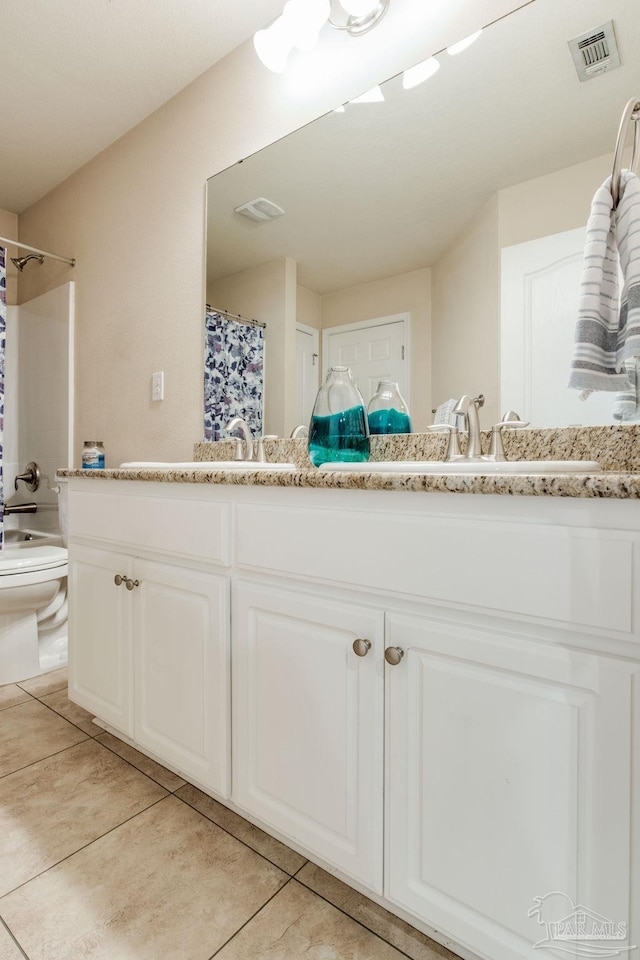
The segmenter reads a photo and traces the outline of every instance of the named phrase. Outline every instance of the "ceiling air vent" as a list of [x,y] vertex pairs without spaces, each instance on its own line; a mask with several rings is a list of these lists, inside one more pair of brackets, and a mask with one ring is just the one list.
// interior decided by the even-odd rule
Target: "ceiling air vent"
[[612,20],[605,24],[574,38],[568,42],[580,81],[584,82],[602,73],[620,67],[620,59]]
[[235,208],[235,212],[257,222],[262,222],[278,218],[284,214],[284,210],[273,202],[265,198],[259,198],[244,203]]

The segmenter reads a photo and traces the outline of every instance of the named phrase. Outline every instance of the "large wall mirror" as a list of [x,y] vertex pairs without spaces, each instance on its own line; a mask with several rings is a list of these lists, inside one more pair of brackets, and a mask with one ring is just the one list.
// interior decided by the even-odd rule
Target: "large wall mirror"
[[[575,320],[586,223],[593,194],[609,173],[621,112],[631,96],[640,97],[640,17],[636,0],[536,0],[484,30],[476,42],[458,56],[439,54],[440,70],[425,83],[407,90],[400,75],[383,84],[381,101],[348,104],[210,179],[208,184],[207,301],[212,308],[265,322],[265,432],[286,435],[297,422],[308,420],[313,396],[328,364],[343,361],[353,368],[366,399],[383,375],[402,382],[417,430],[423,430],[441,403],[464,394],[485,393],[484,424],[497,421],[503,409],[514,408],[535,426],[613,423],[614,394],[595,394],[585,402],[566,387]],[[613,20],[621,65],[580,82],[568,44],[572,38],[595,30]],[[262,197],[285,212],[275,218],[255,222],[235,210]]]

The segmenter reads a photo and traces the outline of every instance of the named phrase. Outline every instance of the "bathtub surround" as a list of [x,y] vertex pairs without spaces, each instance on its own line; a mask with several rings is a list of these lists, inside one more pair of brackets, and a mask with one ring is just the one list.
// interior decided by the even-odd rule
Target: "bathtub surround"
[[263,432],[263,405],[265,346],[263,328],[253,325],[240,323],[214,311],[207,311],[205,327],[204,412],[204,438],[209,441],[219,441],[225,435],[224,426],[234,417],[240,417],[245,420],[254,436],[260,436]]

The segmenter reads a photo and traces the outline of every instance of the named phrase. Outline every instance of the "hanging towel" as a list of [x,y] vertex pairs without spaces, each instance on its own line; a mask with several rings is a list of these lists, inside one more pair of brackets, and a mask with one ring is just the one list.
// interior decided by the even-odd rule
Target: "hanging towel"
[[632,388],[626,392],[620,393],[615,399],[612,410],[613,418],[617,421],[628,422],[640,420],[640,397],[639,393],[640,385],[640,359],[636,358],[635,359],[626,361],[624,365]]
[[[613,210],[610,178],[599,188],[594,197],[588,223],[579,309],[569,387],[584,391],[584,398],[594,391],[627,392],[632,388],[623,361],[640,356],[640,179],[625,169],[621,178],[621,196],[617,210]],[[625,282],[620,302],[618,274],[620,268]]]
[[449,399],[438,406],[435,412],[434,424],[454,424],[453,411],[457,401],[454,399]]

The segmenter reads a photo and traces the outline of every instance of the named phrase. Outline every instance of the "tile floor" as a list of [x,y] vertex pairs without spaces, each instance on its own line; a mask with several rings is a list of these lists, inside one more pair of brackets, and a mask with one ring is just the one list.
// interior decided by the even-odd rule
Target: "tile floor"
[[65,669],[33,680],[0,687],[0,960],[232,960],[428,960],[456,960],[455,956],[167,770],[95,726],[90,715],[67,699]]

